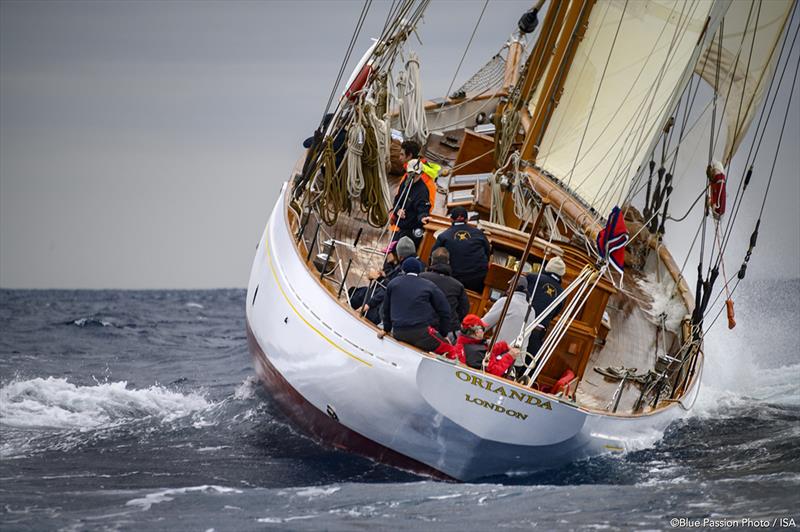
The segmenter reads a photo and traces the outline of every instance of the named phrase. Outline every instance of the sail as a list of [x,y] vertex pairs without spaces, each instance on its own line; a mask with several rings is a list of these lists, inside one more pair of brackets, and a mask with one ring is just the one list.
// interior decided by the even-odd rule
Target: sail
[[722,161],[727,164],[735,153],[751,123],[767,88],[778,56],[778,45],[792,8],[793,0],[756,0],[752,2],[733,2],[714,38],[709,44],[695,67],[695,72],[714,88],[720,99],[717,104],[719,109],[724,109],[722,120],[725,133],[725,146],[721,156]]
[[712,0],[611,0],[596,3],[591,13],[585,35],[579,43],[563,89],[563,94],[542,138],[536,164],[560,180],[602,216],[623,200],[640,164],[648,158],[654,142],[691,75],[692,69],[727,5],[720,7]]

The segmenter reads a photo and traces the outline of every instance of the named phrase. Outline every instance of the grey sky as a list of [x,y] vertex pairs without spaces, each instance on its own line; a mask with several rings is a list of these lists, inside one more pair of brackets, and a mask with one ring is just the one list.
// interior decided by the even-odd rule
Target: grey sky
[[[0,286],[7,288],[196,288],[245,286],[255,246],[281,185],[299,154],[300,144],[320,117],[360,9],[361,2],[9,2],[0,2]],[[758,252],[773,259],[754,258],[753,272],[760,275],[800,276],[798,204],[800,200],[798,108],[795,101],[763,229]],[[443,95],[484,2],[433,2],[420,31],[423,84],[428,97]],[[458,80],[463,81],[499,49],[530,2],[491,1]],[[389,3],[375,2],[354,55],[354,62],[381,27]],[[751,195],[760,201],[761,187]]]

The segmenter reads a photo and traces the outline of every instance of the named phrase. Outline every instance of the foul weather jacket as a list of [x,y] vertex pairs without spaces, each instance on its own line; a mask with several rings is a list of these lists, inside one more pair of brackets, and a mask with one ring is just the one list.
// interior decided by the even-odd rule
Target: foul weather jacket
[[383,329],[389,333],[393,328],[400,329],[407,329],[431,325],[435,327],[445,336],[448,332],[450,320],[450,309],[446,298],[439,288],[429,280],[419,278],[415,273],[406,273],[392,280],[387,287],[383,304]]
[[488,270],[488,263],[490,251],[490,245],[483,232],[479,229],[464,222],[454,222],[452,226],[440,234],[437,238],[432,251],[440,247],[445,247],[449,253],[453,277],[458,279],[472,277],[480,275],[485,275]]
[[[532,295],[532,307],[537,317],[561,294],[563,290],[560,276],[549,272],[541,272],[537,286],[537,277],[538,273],[529,273],[527,276],[529,299]],[[553,317],[557,315],[564,306],[563,300],[552,313],[551,313],[541,322],[542,328],[546,329]],[[535,294],[533,288],[536,287]]]
[[[528,304],[525,292],[515,291],[512,296],[511,302],[497,337],[497,341],[504,341],[512,344],[519,334],[526,316]],[[503,296],[497,300],[484,317],[482,318],[489,328],[495,326],[499,320],[507,297]]]
[[464,285],[459,281],[451,276],[451,269],[449,265],[445,264],[435,264],[430,266],[429,271],[423,272],[419,276],[432,282],[442,291],[448,302],[451,313],[450,320],[450,332],[455,332],[459,330],[461,321],[469,311],[469,304]]
[[[422,219],[430,215],[431,205],[429,193],[427,186],[421,179],[411,180],[407,177],[400,185],[397,193],[394,199],[392,213],[391,211],[392,219],[399,230],[408,231],[423,227]],[[405,218],[399,218],[396,213],[401,209],[405,209]]]

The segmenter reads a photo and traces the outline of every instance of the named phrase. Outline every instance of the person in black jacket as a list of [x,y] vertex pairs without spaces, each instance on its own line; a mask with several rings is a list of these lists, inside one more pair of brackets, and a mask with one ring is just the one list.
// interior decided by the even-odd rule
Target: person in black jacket
[[[442,291],[447,299],[451,311],[449,332],[455,334],[459,329],[461,324],[461,320],[466,316],[469,310],[469,304],[465,289],[462,283],[451,276],[451,268],[449,264],[449,253],[445,247],[436,249],[432,254],[430,263],[429,270],[420,274],[421,278],[430,280]],[[452,339],[456,339],[454,335]]]
[[396,229],[392,240],[398,240],[406,235],[413,240],[416,247],[418,248],[423,236],[423,226],[429,219],[431,208],[431,198],[429,189],[421,177],[423,172],[422,163],[417,159],[411,159],[406,164],[407,173],[401,182],[393,202],[393,206],[390,212],[390,218]]
[[369,286],[358,288],[349,293],[351,307],[358,310],[370,321],[376,325],[380,324],[382,313],[381,307],[384,300],[386,288],[389,282],[402,273],[401,266],[403,259],[416,256],[416,248],[412,240],[406,236],[397,241],[392,241],[385,250],[386,260],[381,270],[373,269],[368,272],[368,277],[371,282]]
[[438,236],[432,250],[443,247],[447,249],[450,255],[450,262],[453,277],[460,281],[467,289],[479,292],[483,290],[484,280],[487,273],[490,250],[489,242],[481,230],[467,223],[467,210],[462,207],[454,207],[451,212],[452,226]]
[[383,307],[383,332],[378,335],[381,339],[388,331],[396,339],[413,345],[426,351],[433,351],[440,345],[428,332],[428,327],[433,326],[443,335],[447,334],[450,321],[450,310],[446,298],[439,288],[430,281],[419,277],[423,267],[422,263],[413,256],[403,260],[402,267],[404,274],[392,280],[387,287]]
[[[532,300],[532,308],[537,318],[563,291],[561,279],[567,269],[561,258],[557,256],[547,261],[542,273],[528,273],[528,295]],[[551,320],[560,312],[564,305],[563,300],[534,330],[530,336],[527,348],[527,352],[534,356],[536,355],[543,342],[546,330]]]

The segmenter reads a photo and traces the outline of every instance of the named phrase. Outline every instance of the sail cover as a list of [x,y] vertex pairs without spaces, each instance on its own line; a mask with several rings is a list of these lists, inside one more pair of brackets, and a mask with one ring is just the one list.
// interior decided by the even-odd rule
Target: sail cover
[[715,87],[719,97],[718,108],[723,110],[723,130],[726,134],[724,150],[720,157],[725,165],[730,161],[748,129],[766,89],[778,55],[778,45],[793,4],[792,0],[757,0],[753,2],[733,2],[714,38],[709,44],[694,69],[711,87]]
[[585,35],[578,45],[573,62],[565,81],[563,94],[541,141],[537,165],[561,180],[599,213],[606,213],[624,198],[639,166],[649,155],[652,145],[689,78],[706,39],[700,39],[707,20],[712,12],[713,0],[612,0],[596,3],[591,13]]

